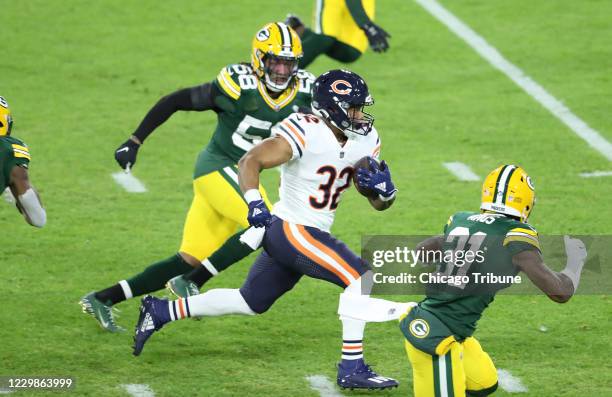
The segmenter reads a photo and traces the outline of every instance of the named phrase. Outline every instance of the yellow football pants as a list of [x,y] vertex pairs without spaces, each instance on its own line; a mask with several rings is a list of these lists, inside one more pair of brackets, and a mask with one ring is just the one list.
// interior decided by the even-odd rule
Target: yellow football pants
[[[369,44],[365,33],[357,26],[346,5],[345,0],[317,0],[315,10],[314,21],[315,32],[321,34],[334,37],[341,42],[347,44],[363,53],[367,49]],[[375,7],[375,0],[362,0],[363,8],[370,19],[374,21]]]
[[[247,219],[248,207],[239,188],[237,177],[237,166],[230,166],[199,177],[193,181],[194,197],[185,222],[182,241],[179,251],[184,252],[196,258],[200,261],[208,257],[214,252],[230,237],[240,228],[246,228],[248,224]],[[272,208],[263,186],[259,185],[259,189],[268,208]]]
[[467,392],[473,395],[488,395],[487,391],[493,392],[497,384],[497,374],[496,369],[491,359],[475,338],[470,337],[461,342],[452,342],[444,354],[433,356],[417,349],[405,339],[405,348],[412,366],[414,397],[438,397],[442,396],[455,397],[465,397]]

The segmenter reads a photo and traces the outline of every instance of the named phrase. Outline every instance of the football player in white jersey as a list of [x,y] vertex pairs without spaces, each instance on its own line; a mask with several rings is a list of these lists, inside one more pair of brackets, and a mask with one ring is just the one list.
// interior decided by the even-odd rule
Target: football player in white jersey
[[[273,135],[250,150],[240,161],[239,179],[240,187],[249,206],[248,221],[254,227],[244,234],[260,235],[264,249],[251,268],[248,276],[241,289],[213,289],[202,294],[169,301],[148,296],[143,299],[135,335],[134,354],[139,355],[149,337],[166,323],[188,317],[215,316],[230,314],[254,315],[267,311],[277,299],[290,290],[305,275],[334,283],[343,288],[338,310],[343,326],[342,362],[338,366],[338,384],[345,388],[390,388],[398,385],[396,380],[377,375],[363,360],[363,335],[366,322],[395,320],[411,303],[399,303],[368,297],[368,287],[369,265],[329,232],[342,194],[350,185],[356,164],[364,157],[377,157],[380,150],[380,140],[373,126],[373,117],[363,111],[364,106],[374,104],[366,84],[357,74],[343,70],[333,70],[322,75],[314,83],[312,105],[315,115],[294,113],[273,128]],[[384,161],[379,164],[372,160],[370,169],[359,168],[357,178],[360,189],[370,190],[369,201],[379,211],[392,205],[396,192],[389,170]],[[271,214],[258,190],[261,170],[281,165],[280,199]],[[242,240],[247,243],[251,236]]]

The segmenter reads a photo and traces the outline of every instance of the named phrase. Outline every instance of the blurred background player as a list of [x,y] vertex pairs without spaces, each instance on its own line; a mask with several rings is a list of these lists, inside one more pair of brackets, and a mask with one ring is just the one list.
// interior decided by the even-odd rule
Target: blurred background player
[[391,37],[387,32],[373,22],[375,11],[375,0],[317,0],[314,18],[314,29],[307,28],[296,15],[289,14],[285,22],[296,31],[301,38],[304,51],[304,55],[300,60],[300,67],[305,68],[320,55],[324,54],[343,63],[351,63],[357,60],[365,51],[369,45],[375,52],[385,52],[389,47],[387,39]]
[[458,285],[440,284],[428,288],[426,298],[408,312],[399,325],[405,337],[405,347],[413,369],[414,395],[419,397],[450,396],[487,396],[497,389],[497,372],[492,360],[473,336],[478,321],[499,290],[509,287],[511,283],[474,283],[476,274],[493,274],[497,276],[515,276],[521,271],[554,302],[565,303],[576,292],[586,256],[584,244],[580,240],[564,237],[567,260],[566,268],[559,273],[550,269],[543,263],[537,231],[526,222],[535,204],[535,192],[530,178],[523,169],[514,165],[504,165],[494,170],[486,177],[482,189],[481,212],[459,212],[451,216],[444,229],[444,235],[433,237],[420,243],[415,250],[423,249],[429,253],[469,249],[483,254],[483,259],[459,264],[442,263],[436,274],[449,276],[468,275],[470,283]]
[[[218,123],[211,141],[198,157],[193,178],[194,197],[185,222],[182,242],[178,253],[151,265],[142,272],[105,289],[87,294],[80,301],[84,311],[94,316],[103,328],[111,332],[124,331],[114,323],[111,306],[124,300],[161,289],[169,279],[200,265],[200,261],[210,255],[240,228],[246,228],[248,207],[239,189],[236,164],[243,154],[256,143],[270,136],[271,126],[282,120],[299,107],[310,107],[313,75],[298,69],[298,61],[302,56],[301,42],[297,34],[283,23],[268,23],[256,33],[252,43],[251,62],[230,65],[222,69],[214,81],[190,88],[182,89],[162,98],[147,114],[132,136],[116,150],[115,157],[120,166],[127,170],[135,164],[138,150],[147,137],[176,111],[201,111],[212,110],[217,113]],[[267,201],[264,189],[260,187],[263,197]]]
[[4,98],[0,96],[0,191],[4,193],[5,200],[16,205],[19,212],[23,215],[26,222],[35,227],[42,228],[46,223],[46,212],[42,205],[39,195],[29,181],[28,168],[31,158],[28,147],[23,141],[11,136],[13,122],[10,110],[8,104]]
[[[233,314],[252,315],[266,312],[278,299],[293,288],[304,275],[333,283],[343,288],[338,309],[343,327],[342,361],[339,365],[337,383],[345,388],[383,389],[398,386],[397,381],[377,375],[363,360],[363,338],[366,321],[388,321],[398,317],[410,304],[370,298],[368,283],[369,265],[329,232],[343,193],[350,187],[355,166],[366,156],[377,156],[381,143],[373,126],[373,117],[362,110],[373,103],[366,84],[357,74],[342,70],[335,70],[323,74],[316,80],[313,91],[313,109],[318,116],[294,113],[274,128],[274,136],[257,145],[240,160],[239,180],[245,199],[249,204],[248,223],[262,231],[264,252],[259,255],[241,289],[212,289],[203,294],[171,302],[149,296],[144,298],[135,336],[134,355],[140,354],[148,338],[168,322],[193,317]],[[371,205],[378,210],[388,209],[394,201],[396,190],[384,161],[371,172],[365,169],[358,177],[360,186],[369,192],[368,198]],[[271,215],[258,189],[260,171],[281,165],[280,199]]]

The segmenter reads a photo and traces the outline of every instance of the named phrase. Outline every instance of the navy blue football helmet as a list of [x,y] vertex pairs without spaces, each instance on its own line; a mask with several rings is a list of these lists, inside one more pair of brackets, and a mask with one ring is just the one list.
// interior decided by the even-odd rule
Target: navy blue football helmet
[[[333,125],[343,131],[346,136],[350,138],[352,134],[363,136],[367,135],[372,129],[374,117],[363,111],[364,106],[373,105],[374,101],[370,94],[366,83],[358,74],[346,70],[331,70],[319,76],[314,82],[312,106],[314,112],[328,121]],[[354,118],[349,113],[349,108],[358,108],[361,118]]]

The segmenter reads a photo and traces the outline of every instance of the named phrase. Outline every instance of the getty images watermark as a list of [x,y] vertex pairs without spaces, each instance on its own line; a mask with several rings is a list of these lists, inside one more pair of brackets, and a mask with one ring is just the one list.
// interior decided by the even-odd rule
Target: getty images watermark
[[[362,256],[372,267],[371,282],[373,294],[414,295],[429,293],[444,293],[462,295],[477,295],[497,293],[516,294],[541,294],[531,282],[512,262],[512,256],[524,249],[538,249],[529,243],[520,241],[516,244],[509,244],[505,236],[483,235],[457,236],[450,237],[442,250],[432,251],[417,248],[418,244],[432,236],[364,236],[362,240]],[[603,236],[572,236],[580,239],[586,246],[588,255],[577,294],[612,294],[612,288],[612,236]],[[545,264],[555,270],[560,271],[566,266],[566,249],[564,243],[564,236],[538,236],[539,247]]]
[[480,271],[467,271],[475,264],[483,264],[486,259],[486,250],[454,250],[426,251],[422,249],[416,250],[397,246],[392,250],[373,250],[372,255],[372,266],[377,269],[381,268],[388,263],[402,264],[411,268],[415,267],[419,264],[423,265],[430,264],[452,264],[456,269],[448,267],[448,271],[443,271],[413,273],[404,271],[399,274],[384,274],[382,270],[373,272],[373,282],[377,284],[389,283],[394,284],[433,284],[448,285],[463,289],[470,283],[487,285],[492,284],[522,283],[522,278],[518,275],[498,275],[492,272]]

